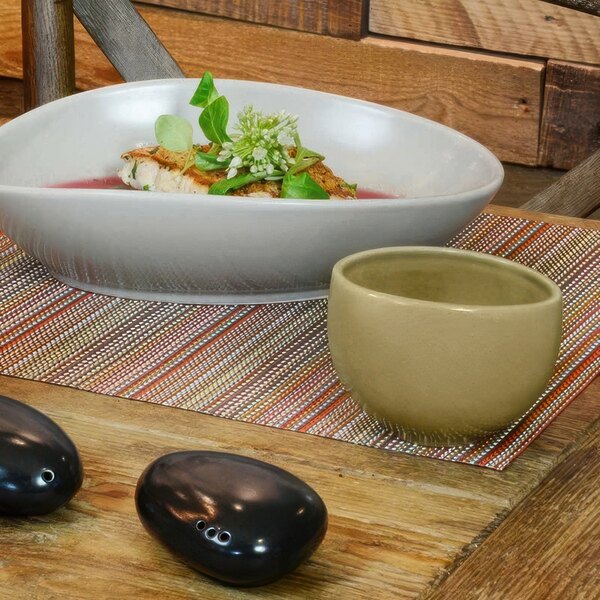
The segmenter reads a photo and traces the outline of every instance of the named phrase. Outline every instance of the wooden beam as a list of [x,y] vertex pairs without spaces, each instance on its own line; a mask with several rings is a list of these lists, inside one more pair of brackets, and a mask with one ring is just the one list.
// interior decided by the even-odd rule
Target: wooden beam
[[564,169],[572,168],[600,147],[600,67],[556,61],[548,61],[546,73],[544,101],[540,135],[539,164]]
[[92,38],[126,81],[134,81],[176,77],[184,77],[183,72],[129,0],[113,0],[106,5],[93,0],[73,0],[73,7],[78,18]]
[[419,0],[370,0],[369,28],[371,32],[387,35],[501,52],[588,63],[600,63],[600,18],[537,0]]
[[29,109],[73,93],[75,89],[75,73],[72,0],[56,0],[52,3],[45,0],[22,0],[22,43],[25,89],[25,109]]
[[175,8],[203,14],[224,17],[257,23],[351,39],[359,39],[366,31],[368,7],[368,0],[288,0],[284,1],[278,0],[140,0],[144,3]]
[[600,150],[597,151],[576,167],[569,171],[551,186],[538,194],[531,200],[521,207],[525,210],[537,211],[577,217],[586,217],[595,211],[600,205]]

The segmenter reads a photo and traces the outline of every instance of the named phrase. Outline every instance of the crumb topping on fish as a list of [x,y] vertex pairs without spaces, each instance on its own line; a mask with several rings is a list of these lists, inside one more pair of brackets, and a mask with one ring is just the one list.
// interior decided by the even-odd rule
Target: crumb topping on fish
[[[227,169],[204,171],[193,165],[183,172],[189,152],[176,152],[168,150],[161,146],[149,146],[126,151],[121,157],[126,164],[118,171],[118,175],[125,184],[135,189],[151,191],[195,193],[206,194],[212,184],[227,178]],[[356,199],[355,189],[333,173],[323,162],[319,161],[305,170],[333,199]],[[231,192],[235,196],[262,197],[279,197],[281,190],[281,181],[262,180],[244,186]],[[205,153],[210,150],[210,145],[194,147]],[[291,148],[289,156],[294,156],[295,149]]]

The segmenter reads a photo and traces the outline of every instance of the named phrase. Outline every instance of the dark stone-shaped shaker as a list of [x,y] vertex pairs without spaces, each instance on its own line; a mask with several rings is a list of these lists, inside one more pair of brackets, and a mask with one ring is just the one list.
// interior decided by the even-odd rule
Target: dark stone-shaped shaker
[[136,492],[136,503],[139,517],[147,530],[174,553],[200,572],[226,583],[239,586],[256,586],[273,582],[294,569],[312,554],[324,537],[327,527],[327,510],[320,496],[304,482],[290,473],[270,464],[234,454],[203,451],[188,451],[169,454],[159,458],[148,467],[139,479]]
[[23,516],[41,515],[53,511],[68,502],[80,488],[83,480],[83,469],[77,449],[65,432],[53,421],[44,414],[29,406],[8,397],[0,396],[0,515]]

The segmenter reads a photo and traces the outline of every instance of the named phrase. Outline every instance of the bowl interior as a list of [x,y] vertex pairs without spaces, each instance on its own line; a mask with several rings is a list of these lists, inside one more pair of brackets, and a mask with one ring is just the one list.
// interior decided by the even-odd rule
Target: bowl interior
[[341,270],[342,276],[352,283],[369,291],[422,301],[467,306],[507,306],[537,303],[550,299],[556,292],[553,284],[540,275],[530,269],[500,258],[471,252],[445,249],[417,249],[404,248],[362,253],[354,258],[347,259]]
[[[362,188],[410,198],[459,194],[501,184],[503,168],[492,153],[471,139],[451,129],[404,112],[370,103],[300,88],[254,82],[218,80],[217,89],[230,100],[230,128],[234,123],[236,113],[248,103],[265,112],[285,110],[299,115],[299,130],[304,144],[324,154],[328,165],[349,182],[356,182]],[[79,94],[51,103],[18,118],[0,129],[0,147],[9,148],[0,162],[0,181],[3,185],[34,187],[114,175],[121,164],[120,154],[139,145],[154,145],[154,122],[159,114],[174,113],[189,119],[195,126],[194,141],[199,142],[204,139],[197,122],[199,110],[187,104],[198,82],[184,79],[131,83],[108,87]]]

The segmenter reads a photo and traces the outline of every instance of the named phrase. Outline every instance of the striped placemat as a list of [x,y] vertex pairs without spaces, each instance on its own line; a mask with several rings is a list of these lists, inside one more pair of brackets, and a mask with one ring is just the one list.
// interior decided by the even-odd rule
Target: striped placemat
[[4,374],[193,410],[221,417],[313,434],[388,450],[504,469],[600,371],[598,332],[600,321],[600,232],[483,213],[451,242],[452,246],[500,255],[527,265],[551,277],[564,291],[564,333],[560,354],[553,377],[538,404],[518,422],[480,443],[454,448],[424,448],[404,442],[361,411],[338,382],[327,348],[325,300],[255,306],[199,306],[129,300],[82,292],[52,279],[44,267],[18,249],[7,237],[0,235],[0,371]]

